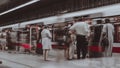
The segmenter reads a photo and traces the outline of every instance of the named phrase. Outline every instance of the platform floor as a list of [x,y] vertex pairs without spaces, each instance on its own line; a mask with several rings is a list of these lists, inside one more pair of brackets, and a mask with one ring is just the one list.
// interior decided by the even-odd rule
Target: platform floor
[[[78,60],[74,59],[76,60],[69,60],[69,61],[64,59],[63,56],[58,61],[56,58],[55,53],[54,55],[50,55],[49,60],[51,61],[44,61],[42,56],[40,55],[27,54],[13,53],[4,52],[0,52],[0,60],[4,61],[3,62],[3,64],[0,64],[0,68],[120,68],[120,54],[116,53],[113,54],[113,57],[95,58],[89,58],[82,60],[83,59]],[[61,52],[62,54],[62,51]]]

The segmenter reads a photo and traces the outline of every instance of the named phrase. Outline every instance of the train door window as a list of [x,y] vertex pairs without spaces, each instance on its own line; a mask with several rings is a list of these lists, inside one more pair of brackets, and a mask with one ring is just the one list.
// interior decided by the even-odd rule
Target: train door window
[[120,41],[120,25],[115,25],[115,33],[114,38],[115,36],[114,40],[116,41],[113,42],[119,43]]

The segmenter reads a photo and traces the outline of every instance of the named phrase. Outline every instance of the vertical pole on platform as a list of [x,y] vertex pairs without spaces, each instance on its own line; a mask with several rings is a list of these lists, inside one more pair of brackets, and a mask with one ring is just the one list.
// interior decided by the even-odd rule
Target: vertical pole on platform
[[31,51],[32,41],[32,27],[30,27],[30,49]]
[[18,32],[19,34],[19,31],[21,23],[18,23],[18,27],[17,34],[17,51],[20,51],[20,45],[19,42],[20,44],[19,40],[20,38]]

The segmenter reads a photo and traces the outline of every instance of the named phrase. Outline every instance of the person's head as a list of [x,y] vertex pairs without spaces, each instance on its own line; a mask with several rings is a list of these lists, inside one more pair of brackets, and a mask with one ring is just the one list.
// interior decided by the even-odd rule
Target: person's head
[[78,22],[82,21],[82,18],[76,18],[75,17],[74,22]]
[[74,19],[75,23],[78,22],[78,19]]
[[85,18],[85,22],[89,24],[92,24],[92,19],[90,18]]
[[71,23],[74,24],[75,22],[75,20],[72,20]]
[[42,29],[46,29],[47,27],[47,25],[42,25]]
[[105,19],[105,23],[110,23],[110,20],[109,19]]
[[83,21],[83,18],[78,18],[78,21]]
[[102,24],[104,22],[101,20],[97,20],[97,22],[96,20],[97,24]]

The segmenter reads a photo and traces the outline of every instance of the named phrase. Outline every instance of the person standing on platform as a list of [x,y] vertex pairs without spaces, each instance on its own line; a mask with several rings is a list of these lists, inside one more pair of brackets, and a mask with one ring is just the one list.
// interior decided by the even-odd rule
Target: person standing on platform
[[69,60],[74,59],[74,55],[75,47],[76,43],[75,45],[76,41],[76,37],[75,34],[70,31],[69,32],[70,36],[70,40],[69,49],[69,53],[68,51],[69,55],[69,59],[68,57]]
[[49,50],[52,49],[52,45],[51,42],[52,36],[50,32],[47,28],[48,27],[44,25],[43,27],[42,25],[42,29],[43,29],[41,33],[42,43],[43,52],[44,60],[47,61],[47,58]]
[[6,49],[6,43],[7,45],[6,37],[6,33],[4,31],[1,36],[0,42],[1,48],[2,46],[2,51],[5,51]]
[[111,24],[109,19],[105,19],[105,24],[104,24],[102,32],[103,32],[103,37],[106,33],[108,37],[107,36],[109,43],[109,45],[107,46],[105,46],[105,50],[104,55],[106,57],[111,57],[112,55],[112,51],[113,43],[114,31],[114,27],[112,23]]
[[39,32],[38,33],[39,37],[38,35],[37,41],[36,52],[38,54],[43,55],[42,42],[41,38],[42,40],[41,36],[42,28],[41,24],[38,28]]
[[86,56],[88,48],[86,43],[87,41],[86,42],[87,39],[86,38],[89,32],[89,28],[87,23],[83,21],[82,20],[81,18],[80,20],[79,20],[74,24],[72,24],[74,25],[70,27],[70,30],[74,32],[75,32],[76,36],[77,45],[76,43],[77,51],[77,59],[80,59],[80,55],[81,57],[80,53],[82,53],[82,58],[83,60]]

